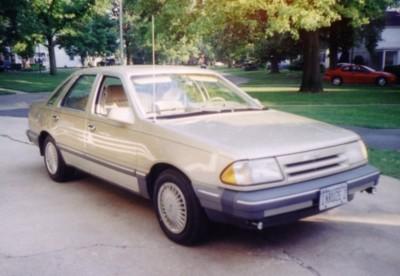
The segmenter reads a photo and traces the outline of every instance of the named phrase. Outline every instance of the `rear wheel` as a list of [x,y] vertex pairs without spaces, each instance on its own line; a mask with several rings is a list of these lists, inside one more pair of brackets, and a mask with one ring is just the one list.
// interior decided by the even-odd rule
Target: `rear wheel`
[[153,197],[153,201],[161,228],[168,238],[177,243],[187,245],[193,244],[202,240],[207,232],[208,228],[208,220],[192,188],[190,181],[181,173],[175,170],[170,169],[163,172],[157,179],[155,183],[155,191]]
[[332,84],[336,86],[338,86],[342,84],[343,82],[341,78],[339,77],[333,77],[331,81]]
[[57,147],[53,138],[49,136],[45,139],[43,146],[44,148],[44,161],[46,169],[50,177],[55,181],[59,182],[63,182],[72,178],[75,174],[74,168],[67,166],[64,161]]
[[387,85],[387,80],[383,77],[379,77],[377,80],[377,85],[382,87]]

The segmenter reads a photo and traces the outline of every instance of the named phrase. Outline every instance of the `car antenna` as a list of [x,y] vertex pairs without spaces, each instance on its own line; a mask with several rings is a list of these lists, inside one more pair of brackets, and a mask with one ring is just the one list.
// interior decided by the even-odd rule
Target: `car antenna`
[[157,116],[155,108],[156,91],[155,82],[155,34],[154,19],[154,15],[151,16],[152,24],[152,64],[153,82],[153,89],[152,93],[153,101],[152,107],[153,115],[153,120],[155,121],[157,120]]

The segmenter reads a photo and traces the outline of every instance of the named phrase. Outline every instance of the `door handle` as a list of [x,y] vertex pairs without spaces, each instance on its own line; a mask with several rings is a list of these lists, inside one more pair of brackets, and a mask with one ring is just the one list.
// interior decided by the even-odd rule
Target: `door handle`
[[92,124],[88,124],[88,127],[89,131],[93,131],[92,132],[96,130],[96,126]]
[[53,113],[52,118],[54,121],[58,121],[59,120],[59,116],[55,114],[54,115]]

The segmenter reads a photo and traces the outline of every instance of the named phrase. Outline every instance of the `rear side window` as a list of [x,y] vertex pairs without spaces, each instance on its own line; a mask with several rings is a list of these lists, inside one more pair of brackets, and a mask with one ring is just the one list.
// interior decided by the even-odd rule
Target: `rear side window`
[[80,110],[85,111],[90,94],[92,87],[94,81],[96,77],[95,75],[83,75],[75,82],[66,95],[61,105],[68,108]]
[[68,79],[52,94],[47,103],[47,105],[53,105],[57,100],[64,90],[66,86],[70,83],[70,79]]
[[112,109],[125,108],[129,107],[128,99],[124,90],[123,85],[120,79],[116,77],[105,76],[102,82],[98,95],[96,103],[96,110],[95,108],[96,113],[105,116],[109,114]]

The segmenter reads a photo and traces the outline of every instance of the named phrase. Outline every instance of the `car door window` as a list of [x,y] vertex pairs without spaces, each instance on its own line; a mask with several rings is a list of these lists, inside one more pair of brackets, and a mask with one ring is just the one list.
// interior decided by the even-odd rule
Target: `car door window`
[[105,76],[100,87],[97,97],[95,110],[96,114],[103,116],[108,116],[112,113],[119,112],[124,112],[130,109],[127,96],[124,90],[121,80],[117,77]]
[[61,106],[79,110],[84,111],[86,107],[92,87],[94,81],[96,77],[95,75],[83,75],[74,83],[63,100]]
[[70,78],[64,82],[50,97],[47,103],[47,105],[52,105],[54,104],[65,89],[70,82],[71,80]]

